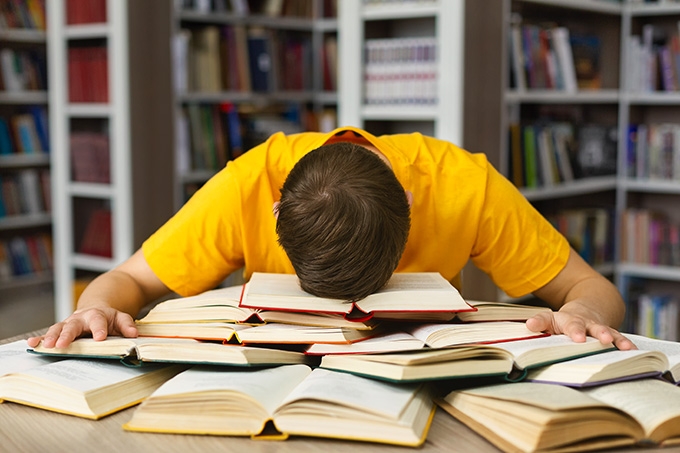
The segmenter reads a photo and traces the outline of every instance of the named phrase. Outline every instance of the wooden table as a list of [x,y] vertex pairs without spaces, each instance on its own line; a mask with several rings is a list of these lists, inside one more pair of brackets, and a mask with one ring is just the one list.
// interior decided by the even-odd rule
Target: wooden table
[[[66,451],[70,453],[89,452],[105,453],[110,452],[180,453],[193,452],[266,452],[289,453],[349,451],[354,453],[375,452],[408,452],[410,448],[379,444],[314,438],[292,437],[285,441],[267,441],[238,437],[161,434],[128,432],[122,429],[122,425],[130,419],[135,408],[130,408],[96,421],[60,414],[12,403],[2,403],[0,407],[0,452],[19,452],[26,453],[52,451]],[[442,410],[438,408],[425,445],[412,451],[428,452],[498,452],[499,450]],[[0,344],[17,340],[41,333],[40,331],[1,340]],[[658,452],[658,449],[634,449],[626,452]],[[675,450],[665,449],[664,453]]]

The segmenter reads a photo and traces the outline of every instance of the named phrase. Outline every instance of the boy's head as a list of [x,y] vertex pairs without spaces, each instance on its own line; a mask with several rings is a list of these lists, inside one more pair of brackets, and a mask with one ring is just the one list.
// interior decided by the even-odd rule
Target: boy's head
[[405,247],[410,227],[410,206],[404,190],[392,171],[378,155],[358,145],[342,142],[323,146],[307,154],[292,169],[282,187],[276,226],[279,242],[287,254],[299,278],[303,290],[318,296],[351,300],[358,300],[380,289],[389,279],[397,266]]

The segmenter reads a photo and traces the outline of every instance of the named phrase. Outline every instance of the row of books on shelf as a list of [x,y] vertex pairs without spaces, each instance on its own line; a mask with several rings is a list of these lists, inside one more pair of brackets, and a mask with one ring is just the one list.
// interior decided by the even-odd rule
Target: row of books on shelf
[[438,99],[437,92],[437,40],[433,37],[414,38],[367,39],[365,43],[364,96],[366,104],[436,104]]
[[70,150],[71,172],[71,179],[75,182],[87,182],[105,184],[110,183],[110,146],[108,134],[104,133],[89,131],[72,131],[69,140]]
[[108,51],[106,45],[97,45],[93,46],[73,46],[68,49],[67,63],[68,67],[68,94],[69,102],[91,102],[104,103],[108,102],[109,97],[108,62]]
[[46,169],[29,168],[0,174],[0,219],[5,217],[23,215],[37,214],[51,211],[51,203],[50,172]]
[[215,171],[223,168],[227,161],[236,158],[246,151],[264,142],[273,134],[280,131],[289,134],[299,133],[305,130],[327,132],[336,128],[337,117],[334,109],[326,109],[319,111],[303,104],[293,103],[270,105],[261,108],[250,106],[227,103],[213,104],[199,104],[189,103],[182,107],[178,116],[177,167],[183,173],[192,170],[204,170]]
[[46,30],[45,0],[12,0],[0,3],[0,29],[25,29]]
[[663,340],[676,341],[680,340],[679,332],[680,316],[680,300],[671,294],[646,293],[638,296],[636,303],[635,311],[637,324],[636,327],[636,332],[647,337],[655,338]]
[[[255,274],[244,287],[222,288],[193,296],[163,301],[137,322],[139,338],[78,339],[66,348],[48,349],[39,344],[29,352],[23,340],[0,347],[0,385],[0,398],[67,414],[96,419],[143,400],[124,427],[128,431],[250,436],[275,435],[282,440],[292,435],[307,435],[417,446],[426,441],[436,403],[495,443],[492,409],[481,426],[469,421],[480,415],[473,404],[459,404],[459,392],[500,392],[499,411],[510,396],[522,426],[532,425],[531,432],[520,435],[517,425],[505,421],[502,449],[510,451],[567,447],[576,444],[584,451],[614,445],[632,445],[646,439],[658,444],[680,437],[677,426],[680,389],[680,344],[625,334],[639,349],[620,351],[591,337],[577,344],[564,335],[550,335],[527,331],[524,320],[548,308],[509,304],[466,301],[438,273],[396,274],[385,289],[355,303],[316,298],[300,290],[295,275]],[[219,338],[185,335],[183,327],[194,325],[198,332],[219,320],[244,332],[257,329],[271,332],[262,344],[226,344]],[[671,403],[653,405],[665,429],[646,426],[648,417],[634,408],[614,410],[623,398],[645,398],[646,406],[657,400]],[[610,421],[585,432],[568,423],[541,423],[561,418],[566,406],[584,411],[575,419],[598,417]],[[322,336],[333,330],[375,333],[358,341]],[[78,391],[79,379],[89,379],[105,398],[89,399],[90,392]],[[223,394],[238,410],[206,411],[206,404],[224,406]],[[75,378],[61,383],[49,378],[64,369]],[[536,416],[534,395],[551,395],[551,399],[540,397],[543,417]],[[166,327],[165,335],[149,336],[148,326]],[[316,415],[312,418],[297,402],[303,400]],[[34,393],[36,375],[46,392]],[[615,394],[598,402],[589,399],[603,393]],[[316,341],[307,334],[317,329]],[[109,391],[113,386],[131,391]],[[252,393],[253,384],[264,391]],[[266,424],[275,431],[262,432]],[[289,332],[285,340],[278,332]]]
[[[175,84],[178,92],[213,92],[228,91],[251,92],[300,91],[313,89],[312,66],[318,57],[314,56],[310,32],[306,33],[233,25],[214,26],[210,25],[198,28],[184,28],[176,35],[173,46],[175,57]],[[331,90],[335,88],[337,67],[337,37],[326,36],[322,50],[321,62],[324,73],[324,89]]]
[[46,108],[40,106],[29,106],[23,111],[19,111],[11,116],[0,116],[0,156],[16,154],[38,154],[50,152],[49,140],[48,123]]
[[655,123],[651,124],[631,124],[628,129],[628,137],[626,145],[626,156],[627,176],[633,178],[668,180],[680,181],[680,124],[664,123]]
[[617,128],[596,124],[585,124],[577,125],[567,122],[554,122],[540,121],[534,124],[524,124],[514,123],[510,125],[509,138],[510,148],[509,177],[516,186],[529,188],[546,187],[584,177],[616,174]]
[[680,90],[680,37],[678,33],[680,26],[680,21],[675,30],[669,34],[667,29],[651,24],[643,24],[641,35],[633,35],[626,38],[628,89],[632,92],[648,92],[659,91],[672,92]]
[[7,282],[19,276],[34,274],[50,271],[53,267],[52,241],[50,235],[46,233],[14,237],[10,239],[0,239],[0,282]]
[[638,208],[626,208],[622,214],[621,221],[621,260],[625,262],[671,266],[680,266],[680,224],[661,212]]
[[[180,11],[194,11],[202,13],[221,13],[245,15],[263,15],[273,17],[286,17],[313,18],[315,13],[314,0],[175,0],[175,8]],[[337,12],[337,0],[324,0],[322,4],[323,12],[324,17],[335,17]]]
[[585,261],[592,265],[600,265],[612,262],[614,253],[613,234],[614,224],[612,211],[604,208],[592,208],[588,209],[575,209],[563,211],[552,214],[546,214],[546,218],[565,236],[574,250],[578,252]]
[[44,50],[32,49],[24,49],[2,48],[0,51],[0,91],[11,92],[17,92],[41,90],[47,90],[47,62]]
[[66,0],[65,4],[66,8],[66,20],[68,25],[74,25],[96,23],[105,23],[107,20],[107,0]]
[[559,90],[573,93],[580,89],[601,89],[600,61],[601,43],[598,35],[578,33],[565,27],[552,25],[548,26],[524,22],[519,14],[515,13],[512,17],[509,40],[510,50],[511,86],[517,90],[534,89],[542,89]]

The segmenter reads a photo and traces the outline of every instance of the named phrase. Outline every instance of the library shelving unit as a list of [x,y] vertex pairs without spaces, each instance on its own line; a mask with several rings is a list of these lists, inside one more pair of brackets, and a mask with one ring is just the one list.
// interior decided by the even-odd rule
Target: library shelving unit
[[[636,330],[636,298],[642,292],[667,292],[680,297],[680,262],[669,265],[651,264],[649,243],[641,244],[641,237],[648,237],[651,231],[648,225],[635,232],[623,221],[624,213],[632,209],[663,213],[667,225],[677,224],[680,219],[674,206],[680,193],[677,173],[651,176],[631,169],[635,164],[635,151],[640,152],[630,133],[643,124],[651,130],[653,125],[675,123],[680,103],[678,89],[665,89],[658,67],[653,78],[657,85],[641,87],[636,67],[650,68],[650,63],[640,64],[640,55],[631,49],[632,36],[639,36],[637,43],[644,42],[646,25],[652,24],[658,33],[647,32],[649,49],[656,53],[678,33],[680,5],[669,2],[658,3],[636,2],[532,0],[506,0],[502,2],[474,0],[466,3],[466,40],[478,51],[466,53],[465,145],[468,149],[486,151],[493,162],[515,183],[513,148],[513,124],[543,126],[551,122],[569,122],[577,131],[579,126],[595,124],[607,128],[611,143],[596,141],[595,151],[607,156],[606,147],[616,150],[616,160],[598,175],[586,172],[567,182],[562,180],[529,188],[519,184],[524,195],[547,217],[559,212],[599,209],[608,212],[604,259],[592,261],[593,255],[587,256],[595,268],[614,281],[626,300],[629,310],[624,329]],[[565,28],[574,36],[586,36],[596,40],[597,84],[588,86],[588,79],[575,89],[553,88],[518,81],[513,63],[513,26],[526,33],[522,24],[532,24],[544,29]],[[588,138],[574,131],[570,161],[575,166]],[[631,262],[628,248],[648,249],[642,262]],[[675,154],[679,153],[680,135],[676,135]],[[642,155],[647,160],[649,149],[643,148]],[[665,243],[666,254],[670,255],[670,243]],[[576,50],[573,46],[573,59],[577,60]],[[582,236],[576,243],[588,240]]]
[[97,275],[110,269],[132,255],[144,239],[172,214],[172,141],[167,132],[172,125],[171,70],[169,43],[170,33],[169,27],[170,5],[165,1],[92,0],[88,3],[71,0],[50,0],[48,4],[48,44],[50,109],[55,265],[55,318],[61,320],[73,311],[75,299],[84,285]]
[[[319,0],[260,2],[243,0],[228,2],[176,2],[172,16],[175,123],[175,208],[179,209],[194,192],[230,160],[280,130],[290,133],[306,130],[331,130],[336,124],[337,23],[335,1]],[[262,10],[263,4],[271,8]]]
[[[339,31],[340,35],[339,54],[339,124],[362,127],[377,135],[385,133],[417,132],[462,144],[462,104],[454,100],[462,99],[463,81],[462,65],[464,45],[463,38],[464,0],[431,0],[391,2],[352,0],[345,0],[338,3]],[[436,59],[431,76],[435,78],[434,98],[433,102],[410,102],[407,97],[418,93],[406,92],[407,100],[393,102],[389,99],[378,102],[367,102],[366,79],[366,56],[365,45],[371,40],[416,40],[420,38],[428,38],[434,41]]]
[[4,302],[15,299],[19,301],[36,297],[37,292],[51,294],[53,277],[51,260],[52,254],[51,236],[52,220],[50,205],[50,164],[47,125],[48,104],[46,62],[45,12],[40,8],[29,12],[27,1],[18,1],[10,8],[4,8],[0,33],[0,255],[0,291]]

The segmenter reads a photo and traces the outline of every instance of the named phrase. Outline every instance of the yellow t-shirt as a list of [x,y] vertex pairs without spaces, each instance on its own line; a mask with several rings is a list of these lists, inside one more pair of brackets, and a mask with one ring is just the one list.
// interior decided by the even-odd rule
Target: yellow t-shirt
[[144,256],[155,273],[170,289],[185,296],[211,289],[232,272],[244,266],[246,280],[254,272],[294,273],[292,265],[277,241],[272,204],[278,200],[285,177],[302,156],[322,145],[340,131],[349,130],[362,135],[388,158],[399,181],[415,197],[411,209],[411,232],[397,272],[436,271],[451,281],[470,259],[490,276],[498,286],[511,296],[525,295],[545,285],[565,266],[569,253],[569,243],[524,198],[517,189],[489,164],[484,154],[472,154],[448,142],[414,133],[376,137],[357,128],[344,127],[329,133],[274,134],[265,142],[231,162],[208,182],[165,224],[142,245]]

